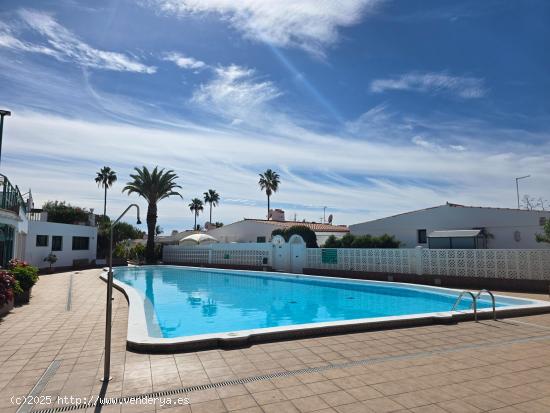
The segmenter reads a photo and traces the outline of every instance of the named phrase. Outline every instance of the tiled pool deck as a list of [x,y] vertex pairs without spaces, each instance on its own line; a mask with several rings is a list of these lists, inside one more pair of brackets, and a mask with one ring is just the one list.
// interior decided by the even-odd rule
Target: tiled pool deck
[[[122,294],[115,290],[113,335],[112,380],[108,386],[106,396],[133,395],[210,383],[262,374],[370,359],[374,362],[353,366],[191,392],[171,398],[188,397],[191,404],[174,407],[130,404],[103,407],[102,412],[150,411],[215,413],[228,411],[278,413],[295,412],[481,412],[550,412],[550,314],[495,321],[485,321],[350,334],[256,345],[245,349],[207,351],[195,353],[160,355],[136,354],[125,350],[127,303]],[[15,412],[18,406],[12,404],[10,398],[28,394],[52,361],[58,360],[61,364],[40,395],[52,396],[55,403],[36,405],[35,410],[57,407],[57,396],[88,397],[99,394],[101,387],[104,323],[105,283],[98,278],[99,270],[87,270],[73,276],[72,310],[65,309],[71,273],[44,276],[34,289],[31,304],[17,309],[0,321],[0,412]],[[518,295],[547,300],[548,295]],[[94,412],[92,408],[75,412]]]

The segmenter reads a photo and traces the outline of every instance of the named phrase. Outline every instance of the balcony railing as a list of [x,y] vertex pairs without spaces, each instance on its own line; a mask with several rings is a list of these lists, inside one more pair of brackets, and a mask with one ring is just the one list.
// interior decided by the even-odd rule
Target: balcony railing
[[17,186],[13,186],[5,175],[0,174],[0,209],[8,210],[18,214],[21,212],[26,213],[26,204]]

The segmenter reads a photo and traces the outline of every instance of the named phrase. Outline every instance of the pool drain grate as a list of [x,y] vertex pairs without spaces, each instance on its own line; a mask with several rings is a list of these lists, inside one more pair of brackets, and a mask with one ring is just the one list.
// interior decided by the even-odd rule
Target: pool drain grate
[[73,282],[73,278],[74,274],[71,274],[69,279],[69,283],[67,296],[66,307],[65,311],[71,311],[72,305],[72,296]]
[[48,367],[32,389],[29,393],[25,398],[25,402],[20,405],[16,412],[17,413],[30,413],[34,406],[32,402],[35,397],[40,395],[43,390],[51,378],[55,373],[61,364],[59,360],[54,360]]
[[[109,397],[110,404],[123,404],[140,400],[166,397],[199,391],[219,388],[233,385],[250,383],[254,382],[286,377],[323,372],[329,370],[355,367],[392,361],[406,360],[473,349],[498,347],[510,344],[519,344],[534,341],[550,340],[550,335],[534,336],[503,341],[493,343],[473,344],[446,349],[426,351],[400,355],[377,357],[335,364],[330,364],[323,366],[265,374],[207,384],[179,388],[175,389],[121,397]],[[45,409],[35,410],[34,413],[61,413],[76,410],[96,407],[97,402],[86,403],[62,406]]]

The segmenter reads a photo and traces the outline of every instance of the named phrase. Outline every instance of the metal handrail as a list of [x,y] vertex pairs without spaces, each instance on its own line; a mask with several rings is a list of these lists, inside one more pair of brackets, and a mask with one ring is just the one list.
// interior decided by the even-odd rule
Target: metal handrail
[[451,311],[454,311],[464,295],[469,294],[472,298],[472,302],[474,313],[474,318],[475,322],[478,322],[477,315],[477,299],[476,297],[471,291],[463,290],[459,295],[453,306]]
[[6,175],[0,174],[0,208],[3,209],[9,210],[18,214],[21,208],[24,214],[26,212],[26,204],[24,200],[18,187],[11,184]]
[[490,295],[492,301],[493,319],[495,321],[497,320],[496,315],[496,301],[493,293],[490,291],[486,289],[481,289],[476,295],[476,302],[483,293],[486,293]]

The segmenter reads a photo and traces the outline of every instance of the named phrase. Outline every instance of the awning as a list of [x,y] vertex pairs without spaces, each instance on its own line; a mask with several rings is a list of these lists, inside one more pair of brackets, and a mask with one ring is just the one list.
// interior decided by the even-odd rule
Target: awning
[[433,231],[429,233],[428,238],[449,238],[470,237],[476,237],[480,235],[481,231],[480,229],[470,229],[468,230],[443,230]]

